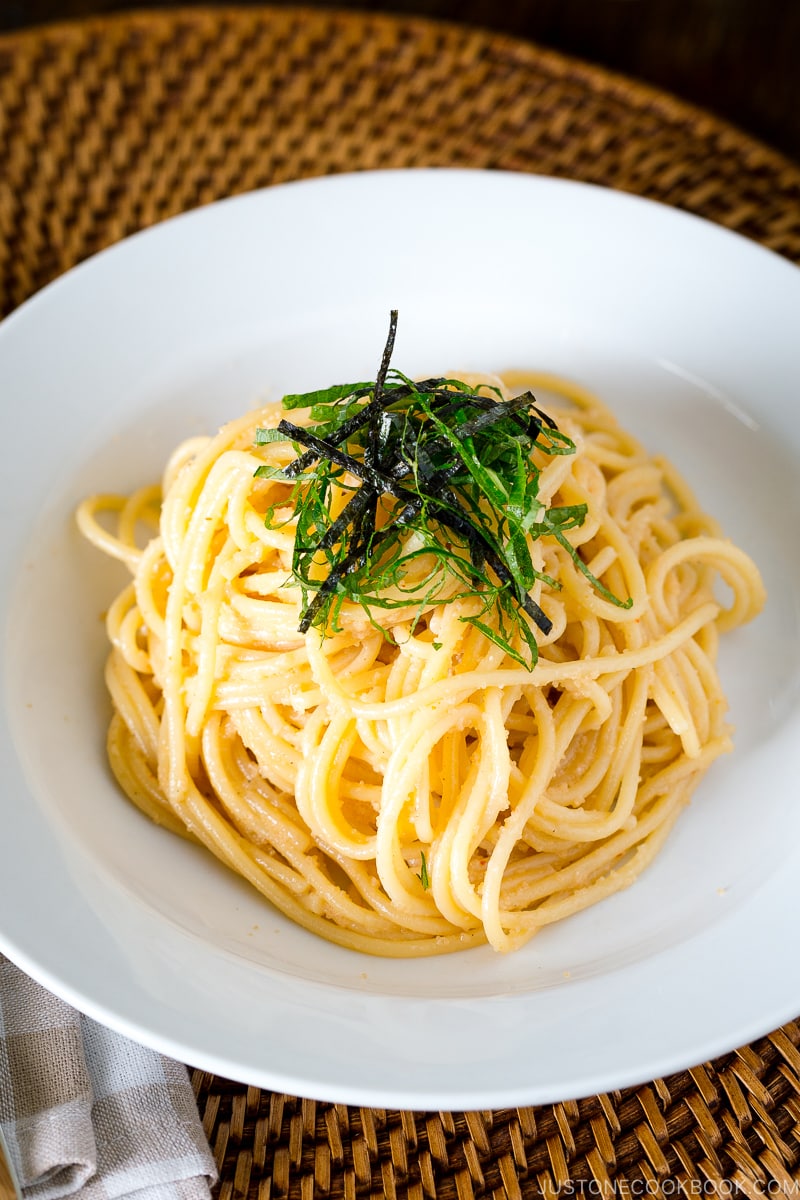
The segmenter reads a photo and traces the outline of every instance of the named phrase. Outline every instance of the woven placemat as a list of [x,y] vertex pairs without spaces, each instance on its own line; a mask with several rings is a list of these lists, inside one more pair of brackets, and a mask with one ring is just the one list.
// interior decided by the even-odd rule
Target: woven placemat
[[[160,219],[221,197],[295,178],[382,167],[449,166],[506,169],[567,176],[638,193],[713,219],[800,263],[800,167],[707,114],[652,89],[504,36],[424,20],[296,9],[251,8],[127,14],[0,37],[0,313],[8,313],[42,285],[93,252]],[[206,1129],[220,1165],[220,1199],[398,1196],[435,1200],[539,1195],[800,1195],[800,1026],[792,1022],[759,1042],[689,1071],[620,1092],[555,1105],[470,1113],[418,1113],[345,1107],[260,1090],[196,1071],[192,1077]],[[741,964],[731,964],[731,988]]]

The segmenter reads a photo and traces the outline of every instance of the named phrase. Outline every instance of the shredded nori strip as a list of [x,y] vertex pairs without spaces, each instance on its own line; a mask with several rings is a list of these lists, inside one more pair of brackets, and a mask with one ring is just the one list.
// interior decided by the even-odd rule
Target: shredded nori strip
[[[507,399],[495,388],[474,390],[460,380],[438,377],[415,382],[390,366],[397,330],[397,310],[393,312],[375,383],[343,384],[309,393],[284,396],[284,409],[310,409],[310,425],[298,425],[284,417],[275,429],[257,430],[256,445],[287,439],[298,448],[297,456],[283,469],[261,466],[255,474],[291,483],[296,525],[292,570],[304,598],[298,630],[337,628],[338,613],[345,600],[360,603],[377,625],[373,610],[417,606],[471,596],[481,602],[478,614],[464,617],[520,662],[532,668],[539,654],[534,629],[547,636],[553,624],[530,593],[538,583],[557,588],[557,583],[534,568],[529,546],[540,537],[553,536],[604,596],[624,605],[596,580],[564,534],[584,522],[586,505],[547,508],[538,498],[539,471],[533,453],[574,454],[575,446],[529,392]],[[330,502],[334,487],[353,491],[337,516],[331,517]],[[274,520],[272,508],[264,520]]]

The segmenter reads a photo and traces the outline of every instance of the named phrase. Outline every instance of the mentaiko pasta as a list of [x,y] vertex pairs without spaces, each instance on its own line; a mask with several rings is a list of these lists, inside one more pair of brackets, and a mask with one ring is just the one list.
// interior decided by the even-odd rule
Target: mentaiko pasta
[[[487,941],[499,951],[515,950],[541,929],[629,885],[654,858],[703,774],[732,743],[715,663],[719,634],[751,619],[764,604],[764,589],[753,561],[722,534],[669,464],[648,454],[592,393],[558,378],[532,375],[491,381],[507,395],[529,386],[548,394],[547,410],[576,451],[542,461],[538,492],[545,503],[586,506],[585,521],[565,534],[574,555],[559,540],[537,539],[528,547],[538,573],[532,596],[552,627],[537,635],[538,659],[531,669],[465,618],[476,615],[474,598],[384,609],[380,628],[362,607],[345,602],[331,628],[298,631],[302,595],[292,572],[295,520],[265,520],[265,513],[280,513],[287,483],[255,474],[260,466],[285,467],[295,452],[286,440],[256,445],[256,429],[277,425],[281,405],[267,407],[177,447],[161,484],[126,497],[93,495],[78,509],[78,525],[93,544],[127,564],[133,578],[109,608],[107,682],[113,704],[107,753],[125,794],[156,823],[200,842],[298,924],[341,945],[385,956],[440,954]],[[719,578],[728,586],[725,606],[717,595]],[[101,515],[114,513],[114,533]]]

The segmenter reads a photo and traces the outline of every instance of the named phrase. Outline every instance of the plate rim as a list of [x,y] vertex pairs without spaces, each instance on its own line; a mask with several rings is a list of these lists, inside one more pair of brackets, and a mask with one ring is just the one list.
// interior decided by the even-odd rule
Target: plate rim
[[[0,359],[7,340],[24,321],[35,320],[39,305],[57,303],[61,294],[68,294],[75,278],[88,278],[99,260],[107,261],[139,239],[165,236],[164,232],[178,223],[201,222],[209,211],[235,211],[235,205],[259,203],[279,190],[361,186],[357,181],[389,176],[442,177],[465,176],[498,181],[515,180],[513,186],[541,186],[599,194],[609,202],[655,208],[682,221],[699,222],[704,230],[732,239],[731,243],[786,267],[794,284],[800,283],[800,270],[769,248],[695,214],[643,197],[595,184],[513,172],[489,172],[466,168],[412,168],[336,175],[292,181],[225,198],[175,215],[100,251],[42,288],[0,323]],[[67,984],[5,933],[3,921],[0,925],[0,947],[36,980],[91,1016],[119,1032],[186,1062],[199,1058],[194,1064],[219,1074],[229,1074],[230,1063],[213,1053],[187,1055],[190,1046],[138,1026]],[[315,1082],[310,1093],[301,1080],[276,1075],[271,1083],[269,1073],[259,1070],[259,1086],[311,1096],[336,1102],[411,1108],[464,1108],[466,1099],[462,1091],[397,1089],[381,1090],[381,1086],[331,1086],[333,1081]],[[596,1075],[583,1086],[572,1084],[566,1093],[551,1083],[542,1088],[534,1083],[521,1092],[503,1094],[476,1091],[474,1107],[495,1108],[510,1103],[547,1103],[647,1081],[630,1065],[601,1085]],[[696,1064],[733,1048],[729,1034],[720,1036],[718,1044],[707,1043],[712,1052],[688,1062],[685,1054],[655,1054],[653,1063],[659,1064],[657,1074],[647,1074],[648,1080]],[[741,1045],[765,1034],[797,1015],[788,997],[783,1007],[773,1005],[769,1016],[755,1019],[747,1027],[741,1026]],[[433,1002],[448,1006],[448,999]],[[769,889],[768,885],[761,893],[762,901]]]

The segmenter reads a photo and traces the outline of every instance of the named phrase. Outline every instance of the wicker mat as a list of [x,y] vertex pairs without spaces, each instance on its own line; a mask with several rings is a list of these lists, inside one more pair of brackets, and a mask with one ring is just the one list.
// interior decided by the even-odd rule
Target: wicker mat
[[[380,167],[453,166],[508,169],[571,177],[636,192],[710,218],[800,262],[800,167],[717,120],[662,93],[504,36],[422,20],[295,9],[247,8],[122,15],[0,37],[0,310],[5,315],[41,286],[88,255],[157,220],[217,198],[293,178]],[[200,1109],[220,1166],[221,1198],[406,1196],[414,1198],[561,1195],[800,1195],[800,1026],[791,1023],[763,1039],[711,1063],[626,1091],[548,1106],[469,1113],[413,1113],[332,1105],[250,1088],[197,1071],[192,1074]],[[731,964],[730,988],[746,964]]]

